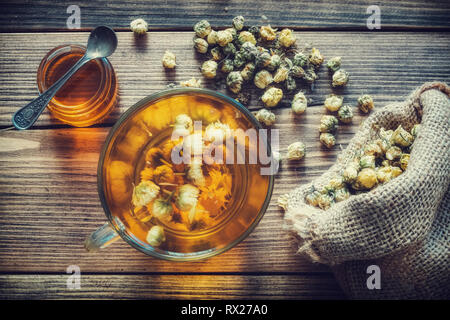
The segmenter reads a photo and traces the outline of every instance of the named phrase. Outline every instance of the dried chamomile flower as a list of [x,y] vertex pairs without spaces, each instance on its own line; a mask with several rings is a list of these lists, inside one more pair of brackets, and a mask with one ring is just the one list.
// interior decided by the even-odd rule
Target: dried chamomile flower
[[400,166],[402,170],[406,170],[406,168],[407,168],[410,156],[410,154],[402,154],[400,158]]
[[201,71],[204,77],[209,78],[214,78],[216,75],[218,65],[217,62],[216,62],[212,60],[207,60],[209,61],[206,61],[202,64]]
[[318,196],[317,201],[317,203],[318,207],[324,210],[327,210],[334,202],[334,197],[328,194],[322,194],[322,193]]
[[222,72],[227,73],[229,73],[233,71],[234,69],[234,65],[233,60],[229,59],[226,59],[222,61],[221,66],[220,68]]
[[390,146],[392,147],[388,148],[385,155],[386,159],[392,161],[400,158],[402,153],[402,150],[397,146]]
[[275,40],[276,36],[276,30],[270,27],[272,26],[268,25],[266,26],[261,26],[260,29],[259,33],[261,38],[266,41],[271,41]]
[[376,158],[380,158],[382,155],[383,157],[383,152],[380,146],[380,145],[375,142],[370,142],[364,146],[364,154],[373,156]]
[[271,56],[267,49],[266,51],[265,49],[259,51],[255,58],[255,64],[257,68],[263,68],[267,66],[271,63]]
[[231,33],[233,38],[233,41],[237,39],[237,32],[235,28],[231,27],[232,28],[228,28],[224,30],[227,31]]
[[159,219],[163,219],[168,217],[173,213],[173,209],[172,204],[167,200],[162,198],[158,198],[153,202],[152,209],[152,213],[155,217]]
[[146,21],[140,18],[133,20],[130,24],[130,28],[135,34],[140,35],[145,34],[148,30],[148,25]]
[[401,125],[400,124],[394,132],[391,138],[392,142],[397,145],[402,147],[406,147],[410,146],[413,142],[414,138],[411,134],[404,129],[403,129]]
[[349,73],[343,69],[339,69],[333,74],[332,79],[332,86],[335,87],[340,86],[344,86],[348,83],[349,79]]
[[234,55],[236,52],[236,48],[234,44],[232,43],[228,43],[227,45],[223,47],[223,50],[222,48],[224,54],[227,55]]
[[194,162],[188,165],[189,168],[187,174],[188,179],[189,179],[196,185],[201,187],[205,185],[206,181],[204,176],[203,174],[202,165],[203,164]]
[[336,142],[335,137],[330,133],[321,133],[319,139],[320,141],[325,147],[330,148],[334,146]]
[[175,121],[173,128],[173,134],[175,135],[182,136],[186,136],[192,133],[193,131],[193,122],[191,118],[188,115],[184,114],[180,114],[176,116]]
[[295,66],[303,67],[307,64],[308,60],[308,58],[304,53],[300,52],[298,53],[296,53],[293,58],[293,61],[292,61]]
[[244,58],[245,59],[249,61],[254,59],[258,53],[258,50],[254,44],[250,42],[246,42],[244,43],[243,43],[240,49],[240,51],[242,55]]
[[368,168],[375,168],[375,156],[371,155],[363,155],[360,159],[360,165],[361,169]]
[[336,190],[335,191],[335,200],[336,202],[340,202],[345,200],[349,198],[350,197],[350,193],[348,189],[345,187],[341,188],[340,188]]
[[241,75],[244,80],[247,81],[251,80],[253,77],[255,69],[255,67],[254,63],[250,62],[248,63],[247,63],[241,71]]
[[309,82],[307,83],[312,83],[318,79],[318,76],[315,71],[313,67],[310,67],[305,70],[305,73],[303,77],[305,81]]
[[357,179],[358,173],[360,169],[359,167],[359,163],[357,163],[353,162],[346,166],[342,173],[342,176],[345,182],[350,183],[351,183]]
[[372,110],[374,106],[374,103],[372,97],[369,95],[366,94],[361,96],[358,99],[358,107],[362,112],[367,113],[371,111],[369,110]]
[[202,38],[198,38],[194,39],[194,47],[196,50],[198,52],[203,54],[207,52],[208,50],[208,42]]
[[166,50],[164,54],[162,59],[162,63],[165,68],[171,69],[175,68],[176,64],[176,58],[175,54],[168,50]]
[[245,20],[243,16],[237,16],[233,18],[232,23],[233,27],[238,31],[242,30],[243,29]]
[[264,104],[268,107],[273,107],[277,105],[281,100],[283,96],[283,92],[280,88],[271,87],[265,91],[261,98]]
[[323,115],[320,122],[319,131],[323,133],[326,132],[333,132],[337,129],[338,123],[338,121],[336,117],[331,115]]
[[233,93],[237,93],[241,91],[243,82],[244,81],[239,71],[233,71],[228,74],[226,81],[227,86]]
[[328,59],[327,65],[328,69],[332,72],[335,72],[340,69],[341,65],[341,57],[334,57],[329,60]]
[[256,45],[256,40],[253,34],[247,31],[241,31],[238,36],[238,41],[241,45],[245,43],[245,42],[249,42],[253,44],[254,45]]
[[217,42],[217,32],[213,30],[211,30],[211,31],[206,38],[206,42],[207,41],[209,45],[215,45]]
[[159,193],[160,189],[158,185],[151,181],[142,181],[134,188],[132,196],[132,202],[135,207],[140,207],[144,206],[148,204],[156,198]]
[[158,225],[154,226],[149,230],[147,235],[146,237],[146,241],[151,245],[155,247],[159,246],[160,245],[166,240],[164,232],[164,229],[160,226],[156,226]]
[[318,207],[318,201],[321,194],[319,191],[312,189],[314,190],[312,190],[306,194],[305,199],[305,200],[309,205],[313,206]]
[[185,87],[191,87],[200,88],[201,86],[201,80],[194,77],[193,77],[190,79],[185,81],[181,81],[180,84],[180,86]]
[[294,91],[297,87],[296,81],[295,80],[293,76],[289,74],[285,81],[285,86],[287,91],[290,92]]
[[341,107],[344,99],[343,96],[332,94],[325,99],[324,104],[325,108],[329,111],[334,112],[338,111]]
[[218,44],[222,47],[226,46],[229,43],[233,41],[233,34],[228,30],[222,30],[217,32],[217,44]]
[[290,70],[290,75],[291,75],[296,78],[304,78],[305,74],[305,70],[302,67],[298,66],[293,66]]
[[324,59],[323,55],[321,55],[320,51],[316,48],[312,48],[309,58],[310,63],[317,67],[318,67],[323,63]]
[[292,30],[287,28],[286,28],[282,30],[279,35],[279,42],[282,46],[287,48],[292,46],[295,43],[296,39]]
[[200,21],[194,25],[194,30],[197,36],[201,38],[208,36],[211,31],[211,27],[209,22],[206,20],[202,20]]
[[279,83],[285,81],[288,76],[289,72],[289,70],[287,67],[283,66],[282,66],[278,68],[273,77],[273,81],[277,83]]
[[199,189],[196,187],[190,184],[185,184],[178,189],[178,196],[175,203],[178,208],[182,211],[188,211],[195,207],[197,204],[198,197],[199,193]]
[[257,26],[251,26],[248,28],[248,32],[249,32],[254,35],[255,39],[259,34],[259,27]]
[[272,55],[270,59],[270,63],[267,65],[267,69],[270,71],[273,71],[280,67],[281,63],[281,59],[279,55],[275,54],[273,55]]
[[220,61],[223,57],[222,52],[220,48],[221,47],[215,47],[211,49],[210,52],[212,60],[216,61]]
[[338,111],[338,117],[341,122],[345,123],[349,123],[351,122],[353,118],[353,114],[352,107],[348,105],[345,105],[341,107],[340,108]]
[[392,167],[390,166],[385,166],[377,168],[376,172],[377,174],[377,180],[379,183],[383,183],[383,184],[389,181],[393,178],[392,171]]
[[266,109],[261,109],[255,114],[255,118],[260,122],[265,124],[267,126],[271,126],[275,123],[276,119],[276,118],[275,114],[270,111]]
[[403,173],[402,169],[398,167],[392,167],[392,176],[395,177],[396,177]]
[[294,95],[291,105],[291,107],[292,111],[296,114],[300,114],[304,113],[307,107],[308,103],[307,99],[304,93],[301,91]]
[[416,138],[420,128],[420,124],[416,124],[412,127],[411,131],[411,135],[412,135],[414,139]]
[[291,160],[298,160],[302,159],[305,155],[306,148],[303,142],[294,142],[288,146],[287,151],[286,159]]
[[367,190],[371,189],[376,186],[378,182],[377,178],[377,174],[375,170],[372,168],[363,168],[359,173],[356,180],[353,184],[352,187],[356,190]]
[[215,121],[217,122],[210,123],[205,129],[205,139],[210,142],[222,142],[227,136],[231,136],[231,129],[228,124],[220,122],[221,121]]
[[273,82],[273,78],[271,74],[266,70],[262,70],[255,74],[254,81],[255,86],[261,89],[265,89],[267,86]]
[[246,63],[246,59],[244,55],[241,51],[237,51],[235,55],[233,61],[234,64],[236,68],[240,68],[242,66]]

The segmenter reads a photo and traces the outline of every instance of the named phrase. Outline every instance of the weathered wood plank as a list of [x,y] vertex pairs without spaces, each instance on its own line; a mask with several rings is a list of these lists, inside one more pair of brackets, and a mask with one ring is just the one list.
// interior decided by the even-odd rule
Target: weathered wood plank
[[[351,80],[343,92],[347,103],[354,104],[361,93],[369,93],[373,95],[377,107],[392,101],[399,101],[417,86],[426,81],[440,80],[450,82],[450,61],[449,57],[450,37],[448,33],[397,33],[297,32],[300,44],[312,43],[319,48],[326,58],[337,55],[343,57],[343,67],[351,73]],[[120,104],[106,122],[113,123],[122,112],[144,97],[165,88],[170,83],[201,76],[199,69],[201,62],[192,47],[192,32],[169,33],[165,32],[150,33],[144,40],[136,41],[131,32],[120,32],[119,37],[119,47],[110,59],[116,71],[119,80]],[[0,34],[0,126],[10,126],[12,114],[19,108],[35,98],[37,93],[36,72],[41,59],[49,50],[58,45],[69,42],[84,44],[87,40],[88,32],[76,33],[24,34]],[[323,65],[319,73],[320,79],[316,82],[314,92],[306,91],[315,104],[321,104],[326,96],[331,93],[330,76]],[[178,65],[174,73],[165,73],[160,61],[165,49],[169,49],[176,53]],[[35,125],[43,126],[60,123],[51,119],[47,109]],[[260,108],[261,104],[257,97],[263,93],[255,90],[250,108]],[[203,81],[206,87],[216,89],[213,81]],[[288,101],[280,107],[288,107]]]
[[67,282],[69,275],[0,275],[0,299],[139,299],[257,299],[344,299],[344,295],[331,275],[199,275],[85,275],[82,268],[81,273],[80,289],[67,289]]
[[[244,15],[250,24],[270,23],[275,25],[316,28],[340,28],[351,27],[366,30],[366,22],[370,14],[366,10],[373,2],[362,0],[342,2],[337,0],[329,1],[322,0],[308,1],[291,1],[285,0],[279,1],[265,0],[242,1],[238,0],[224,1],[206,1],[202,0],[182,1],[149,1],[141,0],[130,3],[117,0],[102,0],[90,1],[84,0],[75,2],[67,0],[55,2],[44,1],[9,0],[1,2],[0,30],[59,29],[66,29],[66,22],[71,14],[67,13],[68,6],[74,4],[79,5],[81,12],[81,28],[90,28],[103,24],[110,25],[115,28],[128,28],[130,21],[138,17],[146,19],[152,28],[189,28],[200,19],[207,17],[214,26],[228,26],[232,18],[237,15]],[[450,23],[448,19],[450,8],[449,2],[444,0],[434,1],[422,1],[418,0],[398,1],[381,0],[374,3],[380,7],[382,28],[397,27],[446,27],[450,27]]]
[[[279,195],[289,192],[300,183],[306,183],[331,166],[339,149],[338,145],[330,152],[319,145],[317,127],[324,108],[311,108],[300,117],[294,118],[288,109],[276,109],[278,120],[274,128],[280,130],[280,147],[284,148],[289,144],[300,139],[306,143],[308,155],[300,162],[284,163],[276,178],[272,202],[265,216],[252,234],[237,247],[223,254],[204,261],[188,263],[174,263],[156,260],[137,252],[122,241],[97,254],[88,254],[83,247],[84,238],[106,220],[97,196],[96,171],[99,151],[109,128],[103,128],[9,131],[0,133],[0,269],[4,272],[12,271],[33,272],[39,271],[60,272],[71,264],[77,264],[87,272],[298,272],[328,272],[328,268],[311,264],[295,254],[296,246],[292,236],[282,228],[284,212],[275,204]],[[364,117],[357,112],[354,121],[354,125],[341,126],[337,135],[337,143],[345,146]]]

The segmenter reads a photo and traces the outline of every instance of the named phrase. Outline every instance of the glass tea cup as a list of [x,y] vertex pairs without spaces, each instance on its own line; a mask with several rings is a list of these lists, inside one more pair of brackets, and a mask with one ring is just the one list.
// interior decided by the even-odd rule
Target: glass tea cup
[[[245,154],[241,161],[234,160],[229,164],[232,175],[231,197],[220,216],[214,224],[199,230],[193,231],[180,228],[178,222],[161,223],[164,229],[165,241],[159,246],[150,245],[146,237],[152,226],[161,222],[157,219],[145,220],[139,219],[132,204],[133,188],[140,183],[140,172],[145,163],[146,151],[169,138],[173,130],[173,124],[177,115],[186,113],[194,121],[202,121],[205,125],[219,121],[241,133],[251,129],[258,133],[262,127],[250,112],[235,100],[224,95],[207,89],[187,88],[179,88],[166,90],[152,95],[140,101],[125,112],[111,130],[102,149],[98,166],[98,192],[105,214],[109,221],[93,233],[86,239],[85,246],[89,251],[94,251],[105,247],[121,238],[133,247],[148,255],[167,260],[180,261],[198,260],[216,255],[233,247],[247,236],[256,226],[265,212],[271,197],[275,176],[268,174],[263,174],[261,161],[252,162]],[[245,144],[244,151],[249,154],[252,149],[270,156],[270,145],[266,139],[260,139],[256,145],[244,137]],[[233,146],[237,146],[236,138]],[[240,156],[236,153],[236,160]]]

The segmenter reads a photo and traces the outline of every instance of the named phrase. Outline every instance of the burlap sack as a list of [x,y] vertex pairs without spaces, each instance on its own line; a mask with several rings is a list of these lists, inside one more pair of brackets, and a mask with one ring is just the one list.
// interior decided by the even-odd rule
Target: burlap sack
[[[301,186],[287,195],[280,197],[279,202],[285,210],[286,226],[297,234],[300,241],[299,252],[307,256],[313,261],[330,265],[342,287],[351,298],[450,298],[450,197],[449,193],[450,173],[450,88],[444,83],[427,83],[412,93],[406,101],[388,105],[369,116],[333,166],[324,174],[309,184]],[[308,205],[303,198],[312,185],[322,187],[351,160],[356,151],[376,133],[375,125],[394,130],[400,123],[407,130],[420,121],[421,127],[412,149],[407,170],[397,178],[366,193],[354,195],[324,211]],[[366,268],[371,265],[376,265],[380,268],[381,280],[381,289],[368,289],[366,282],[369,276]]]

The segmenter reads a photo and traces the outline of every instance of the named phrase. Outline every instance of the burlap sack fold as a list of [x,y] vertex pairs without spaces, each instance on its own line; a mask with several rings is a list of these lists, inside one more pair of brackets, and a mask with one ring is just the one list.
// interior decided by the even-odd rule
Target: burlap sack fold
[[[296,233],[300,241],[299,253],[304,254],[313,261],[328,264],[332,267],[340,284],[351,298],[450,298],[450,201],[449,194],[450,172],[450,88],[444,83],[426,83],[411,94],[404,102],[390,104],[372,114],[361,126],[355,136],[330,169],[311,183],[300,187],[279,199],[280,205],[286,210],[285,219],[287,227]],[[352,160],[354,153],[375,135],[378,126],[393,130],[400,124],[408,131],[415,123],[421,123],[420,131],[413,145],[407,170],[397,178],[366,193],[355,195],[344,201],[337,203],[325,211],[308,205],[305,201],[305,195],[312,185],[320,188]],[[365,282],[369,276],[366,271],[368,265],[380,266],[382,285],[380,290],[369,290]]]

